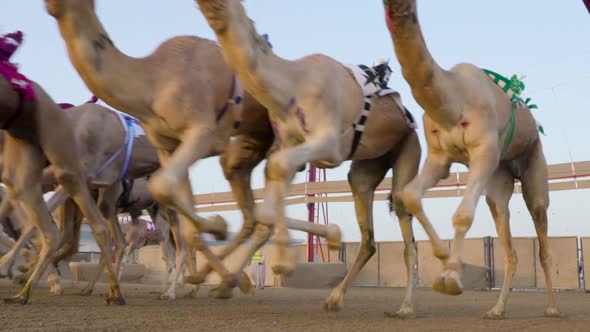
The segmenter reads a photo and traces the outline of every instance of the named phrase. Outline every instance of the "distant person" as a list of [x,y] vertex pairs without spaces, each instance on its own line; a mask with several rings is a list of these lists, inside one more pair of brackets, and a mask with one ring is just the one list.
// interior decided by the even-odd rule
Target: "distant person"
[[265,285],[265,277],[266,273],[265,264],[265,258],[261,250],[257,250],[254,254],[251,259],[251,263],[252,267],[251,276],[255,283],[255,288],[260,289],[264,289]]

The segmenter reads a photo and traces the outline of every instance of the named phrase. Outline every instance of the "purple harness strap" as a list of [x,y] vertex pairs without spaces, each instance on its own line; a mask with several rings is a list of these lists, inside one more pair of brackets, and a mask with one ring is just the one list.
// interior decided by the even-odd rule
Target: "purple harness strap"
[[[240,104],[242,100],[242,96],[239,95],[234,97],[234,95],[236,88],[237,81],[235,75],[232,75],[232,82],[231,87],[229,93],[228,99],[224,105],[217,113],[216,118],[216,122],[218,123],[225,114],[229,108],[232,104],[236,105]],[[239,128],[241,122],[237,121],[233,124],[235,129]]]
[[134,142],[135,134],[135,129],[134,124],[139,124],[138,120],[126,114],[121,113],[121,115],[125,121],[125,124],[127,128],[127,133],[125,142],[123,146],[116,152],[99,168],[95,174],[95,178],[96,177],[100,176],[109,165],[125,150],[125,158],[117,179],[117,182],[122,180],[126,175],[129,168],[131,159]]

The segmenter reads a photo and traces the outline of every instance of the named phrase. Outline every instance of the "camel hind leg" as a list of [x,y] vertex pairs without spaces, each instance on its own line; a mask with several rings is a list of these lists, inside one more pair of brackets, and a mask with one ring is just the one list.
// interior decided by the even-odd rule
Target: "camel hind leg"
[[399,222],[404,244],[404,259],[406,270],[406,289],[403,301],[398,311],[394,313],[386,313],[386,316],[400,318],[414,318],[415,314],[413,306],[413,293],[415,282],[417,278],[415,267],[417,263],[417,251],[412,224],[412,216],[403,204],[399,196],[400,191],[417,175],[419,167],[421,155],[421,149],[417,134],[413,131],[403,142],[395,161],[393,168],[391,203]]
[[547,211],[549,204],[547,164],[543,153],[541,144],[539,143],[531,153],[528,166],[522,178],[521,177],[523,195],[526,205],[532,217],[535,227],[539,244],[539,257],[544,273],[548,298],[548,306],[545,312],[545,317],[560,317],[561,313],[557,307],[553,291],[551,276],[551,267],[552,261],[548,242],[547,233],[548,224],[547,217]]
[[328,311],[339,311],[343,306],[343,302],[344,294],[349,286],[355,279],[358,273],[374,254],[376,250],[373,232],[373,206],[374,192],[376,188],[383,179],[390,168],[390,156],[387,155],[378,159],[353,161],[348,176],[348,181],[350,185],[354,199],[354,203],[357,220],[361,233],[361,238],[360,249],[354,263],[340,284],[332,290],[324,305],[324,309]]
[[37,147],[8,135],[5,142],[4,156],[10,156],[11,163],[4,166],[2,177],[3,182],[7,185],[7,189],[12,202],[20,205],[27,215],[29,220],[37,229],[41,235],[41,251],[37,262],[28,281],[19,294],[9,299],[5,299],[5,303],[17,303],[26,304],[30,297],[32,287],[36,285],[41,275],[45,270],[56,248],[58,237],[57,228],[53,221],[42,196],[41,186],[39,182],[43,164],[45,160]]
[[514,272],[515,272],[517,263],[517,257],[512,245],[512,239],[509,222],[510,217],[509,204],[514,188],[514,177],[504,167],[500,166],[494,174],[486,189],[486,201],[494,220],[497,233],[503,248],[505,257],[505,270],[504,279],[501,292],[496,305],[483,316],[487,319],[499,319],[504,317],[506,301],[510,292],[510,288]]

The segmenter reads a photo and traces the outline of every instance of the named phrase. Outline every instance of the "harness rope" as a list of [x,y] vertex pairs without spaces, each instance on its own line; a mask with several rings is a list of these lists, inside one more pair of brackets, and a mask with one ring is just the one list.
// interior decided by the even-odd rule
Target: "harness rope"
[[121,181],[125,176],[128,170],[130,163],[134,142],[135,133],[135,129],[134,124],[139,124],[138,120],[126,114],[121,113],[120,116],[122,116],[125,121],[125,124],[127,128],[126,139],[124,145],[107,160],[96,172],[95,177],[100,176],[109,165],[125,150],[125,155],[123,164],[120,171],[117,181]]
[[[507,135],[500,156],[504,156],[508,149],[513,138],[516,122],[515,124],[516,110],[519,107],[527,107],[530,109],[536,109],[539,107],[534,104],[529,104],[531,98],[522,99],[521,94],[525,90],[525,86],[521,79],[514,75],[509,79],[493,71],[487,69],[483,69],[487,76],[491,78],[494,83],[507,93],[511,100],[512,107],[509,120],[499,132],[499,138],[503,137],[507,132]],[[539,122],[535,120],[536,122],[538,131],[545,135],[544,128]]]
[[[232,80],[231,87],[229,93],[228,99],[224,105],[217,113],[216,119],[217,124],[225,114],[231,105],[239,105],[242,101],[242,96],[240,95],[234,96],[238,83],[235,75],[232,75]],[[240,119],[236,119],[234,123],[234,129],[238,129],[240,125]]]

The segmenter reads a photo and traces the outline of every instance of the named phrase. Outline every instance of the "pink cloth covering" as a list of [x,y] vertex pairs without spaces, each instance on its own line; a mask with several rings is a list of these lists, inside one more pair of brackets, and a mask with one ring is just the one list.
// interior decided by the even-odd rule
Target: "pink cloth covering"
[[15,92],[17,92],[22,99],[28,101],[33,101],[35,97],[34,91],[30,80],[20,73],[19,74],[17,65],[10,62],[10,58],[21,44],[23,40],[23,35],[21,31],[18,31],[13,33],[9,33],[0,37],[0,75],[4,76],[11,84]]

